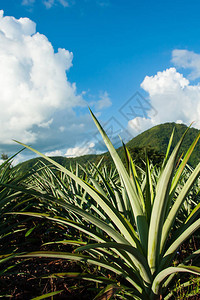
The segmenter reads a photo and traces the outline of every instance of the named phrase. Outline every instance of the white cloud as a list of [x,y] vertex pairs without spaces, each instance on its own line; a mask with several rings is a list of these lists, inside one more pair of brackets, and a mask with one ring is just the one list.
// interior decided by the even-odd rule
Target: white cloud
[[178,73],[175,68],[171,68],[162,72],[158,72],[157,75],[149,77],[147,75],[141,85],[141,87],[149,93],[150,97],[152,97],[158,94],[173,94],[178,90],[183,90],[187,85],[188,87],[189,81],[185,78],[184,78],[182,74]]
[[64,7],[69,7],[69,1],[63,0],[58,0],[59,3]]
[[35,2],[35,0],[23,0],[22,3],[22,5],[29,6],[33,5]]
[[95,144],[93,142],[89,141],[85,141],[82,145],[74,147],[68,148],[67,151],[61,150],[55,150],[50,152],[46,152],[45,155],[48,156],[65,156],[69,158],[76,157],[88,154],[94,153],[96,152],[95,148]]
[[0,144],[9,144],[13,138],[20,140],[26,143],[31,143],[36,141],[38,137],[35,127],[49,127],[52,122],[52,115],[56,110],[65,109],[71,113],[73,107],[86,105],[81,96],[76,94],[76,85],[69,82],[66,76],[66,72],[72,65],[73,54],[65,49],[59,49],[56,54],[53,48],[47,37],[36,32],[36,24],[27,18],[16,19],[13,17],[3,17],[3,11],[0,11],[0,83],[0,103],[1,107],[0,114]]
[[65,126],[60,126],[59,129],[60,132],[64,132],[66,130]]
[[157,125],[156,120],[154,118],[150,118],[148,119],[144,117],[136,117],[128,122],[128,129],[132,136],[133,137],[134,137],[148,129],[156,125]]
[[[74,0],[69,1],[65,0],[41,0],[41,1],[45,6],[48,10],[49,9],[58,4],[59,4],[64,7],[69,7],[70,5],[71,4],[69,3],[74,4]],[[35,0],[22,0],[22,5],[28,6],[32,6],[35,2]]]
[[111,100],[108,93],[105,91],[104,93],[100,95],[100,100],[98,100],[95,104],[95,108],[98,110],[100,110],[104,108],[110,107],[112,104]]
[[46,152],[45,155],[48,156],[62,156],[63,154],[61,150],[54,150],[56,151]]
[[[158,72],[156,76],[146,76],[141,86],[149,95],[150,102],[152,107],[156,109],[157,113],[153,109],[149,111],[149,119],[141,118],[137,118],[137,125],[139,124],[140,131],[147,129],[155,125],[166,122],[172,122],[183,123],[188,125],[195,121],[194,127],[200,128],[200,85],[191,85],[189,81],[181,74],[177,72],[175,68],[171,68],[162,72]],[[134,133],[136,128],[133,120],[129,122],[129,129]]]
[[49,121],[42,123],[39,124],[38,127],[46,128],[50,128],[50,126],[53,122],[53,118],[52,117]]
[[197,54],[192,51],[185,50],[181,50],[175,49],[172,53],[172,62],[179,68],[190,69],[191,71],[189,75],[190,80],[191,79],[195,79],[200,78],[200,54]]
[[73,157],[82,156],[88,154],[95,153],[95,144],[92,142],[86,141],[83,145],[74,147],[72,148],[68,148],[65,154],[66,157]]
[[42,2],[44,3],[44,4],[47,9],[51,8],[55,3],[55,1],[53,0],[47,0]]

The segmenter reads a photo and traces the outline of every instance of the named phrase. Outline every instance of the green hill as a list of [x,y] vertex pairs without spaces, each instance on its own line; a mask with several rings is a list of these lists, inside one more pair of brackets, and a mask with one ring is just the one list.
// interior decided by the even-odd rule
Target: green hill
[[[168,145],[169,139],[174,128],[175,130],[174,137],[172,145],[172,149],[173,149],[187,128],[187,126],[183,124],[169,123],[164,123],[166,124],[161,124],[154,127],[142,133],[127,143],[127,146],[132,149],[136,147],[142,147],[149,146],[160,153],[165,153]],[[190,128],[187,133],[183,142],[181,149],[181,153],[185,154],[189,147],[192,143],[199,132],[199,130],[194,128]],[[200,140],[196,146],[192,155],[189,161],[193,167],[199,163],[200,159]]]
[[[158,125],[140,134],[127,143],[127,146],[133,158],[138,165],[142,166],[145,158],[145,153],[147,148],[148,157],[155,163],[160,164],[164,157],[173,128],[175,128],[174,139],[172,145],[172,150],[176,144],[183,134],[187,128],[187,126],[182,124],[170,123],[166,123],[164,124]],[[100,155],[91,154],[73,158],[69,158],[58,156],[52,158],[59,163],[68,168],[69,168],[71,164],[73,168],[77,162],[82,165],[89,162],[96,163],[104,156],[104,161],[108,164],[112,164],[111,158],[108,152]],[[190,128],[186,136],[181,149],[181,153],[185,153],[195,138],[199,131],[198,129]],[[189,162],[193,167],[200,161],[200,142],[198,142],[192,155]],[[44,160],[40,158],[34,158],[18,165],[22,171],[27,170],[32,168],[35,163],[39,160]],[[118,150],[119,155],[123,158],[123,149],[121,146]]]

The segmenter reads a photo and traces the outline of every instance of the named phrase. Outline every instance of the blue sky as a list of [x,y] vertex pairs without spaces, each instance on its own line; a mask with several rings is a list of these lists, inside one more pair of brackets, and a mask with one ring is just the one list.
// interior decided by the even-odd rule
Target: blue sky
[[[195,126],[200,129],[200,89],[199,85],[200,69],[200,1],[157,1],[71,0],[1,0],[1,8],[5,13],[1,15],[0,26],[1,39],[0,44],[0,77],[2,84],[0,88],[0,100],[2,109],[0,114],[2,133],[0,137],[0,150],[10,155],[19,148],[11,139],[16,139],[29,144],[43,152],[49,154],[72,156],[92,152],[97,153],[106,149],[99,139],[88,111],[88,104],[107,129],[116,147],[120,144],[118,133],[126,141],[147,129],[160,123],[169,122],[189,123],[195,121]],[[28,154],[23,154],[20,159],[28,158]]]

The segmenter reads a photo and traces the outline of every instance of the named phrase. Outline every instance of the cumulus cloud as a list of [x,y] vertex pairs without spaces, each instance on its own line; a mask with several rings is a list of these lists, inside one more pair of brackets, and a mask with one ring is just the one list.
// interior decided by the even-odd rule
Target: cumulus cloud
[[98,100],[95,104],[95,108],[98,110],[100,110],[111,106],[112,104],[111,100],[108,93],[105,91],[104,93],[100,95],[100,100]]
[[[149,118],[137,118],[129,122],[129,129],[133,132],[135,132],[136,126],[136,121],[139,125],[141,131],[142,131],[160,123],[171,122],[183,123],[188,125],[195,121],[194,127],[200,128],[200,85],[191,85],[188,79],[187,79],[174,68],[169,68],[169,69],[159,72],[154,76],[146,76],[144,80],[140,86],[148,93],[151,105],[154,109],[149,110]],[[157,112],[155,115],[155,109]]]
[[172,61],[176,67],[177,66],[179,68],[190,69],[191,71],[189,75],[190,80],[191,79],[195,79],[200,78],[200,54],[195,53],[192,51],[185,50],[181,50],[175,49],[172,53]]
[[102,153],[102,151],[97,151],[96,149],[96,145],[95,143],[90,141],[91,140],[85,140],[84,142],[74,147],[71,147],[67,149],[67,151],[63,149],[59,149],[45,153],[46,156],[64,156],[68,158],[72,158],[89,154],[99,153],[98,154]]
[[53,118],[52,117],[49,121],[42,123],[39,124],[38,127],[46,128],[50,128],[50,126],[53,122]]
[[61,150],[54,150],[56,151],[46,152],[45,155],[48,156],[62,156],[63,154]]
[[162,72],[158,72],[157,75],[153,76],[146,76],[144,80],[141,85],[142,88],[149,93],[150,97],[152,97],[158,94],[173,94],[178,90],[182,90],[189,85],[189,81],[185,78],[184,78],[182,74],[178,73],[175,68],[171,68]]
[[134,137],[148,129],[158,124],[154,118],[136,117],[128,122],[128,129],[132,136],[133,137]]
[[46,36],[36,32],[36,24],[28,18],[15,19],[14,17],[4,17],[3,11],[0,11],[0,83],[0,103],[1,107],[0,114],[0,124],[1,128],[0,135],[0,144],[10,144],[12,139],[19,139],[26,143],[31,143],[36,141],[38,137],[35,128],[40,127],[49,128],[54,121],[51,116],[57,110],[62,109],[66,109],[71,112],[74,107],[86,105],[81,96],[76,94],[76,85],[69,82],[67,78],[66,73],[72,65],[73,54],[65,49],[60,49],[55,53],[53,47]]
[[95,153],[95,144],[92,142],[86,141],[83,145],[74,147],[72,148],[68,148],[65,154],[66,157],[73,157],[82,156],[88,154]]

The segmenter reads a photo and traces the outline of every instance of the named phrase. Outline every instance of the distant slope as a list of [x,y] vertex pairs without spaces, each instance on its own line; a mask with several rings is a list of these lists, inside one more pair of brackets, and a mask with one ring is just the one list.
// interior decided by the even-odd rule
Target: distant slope
[[[160,164],[164,157],[173,128],[175,129],[174,139],[172,145],[172,150],[176,144],[183,134],[187,128],[187,126],[182,124],[170,123],[166,123],[164,124],[158,125],[140,134],[127,143],[127,146],[130,151],[132,156],[136,163],[142,166],[143,164],[142,160],[144,160],[145,156],[145,148],[147,148],[148,155],[153,162],[157,164]],[[82,157],[68,158],[59,156],[52,158],[59,163],[67,168],[71,165],[74,167],[77,161],[81,166],[89,162],[96,163],[104,156],[104,161],[108,164],[112,163],[111,157],[107,151],[106,153],[99,155],[94,154],[81,156]],[[199,131],[198,129],[190,128],[186,136],[181,148],[181,152],[186,153],[187,149],[192,143]],[[198,142],[193,153],[189,162],[194,167],[200,160],[200,142]],[[36,158],[19,164],[21,171],[30,170],[33,166],[38,160],[44,160],[40,158]],[[121,146],[117,151],[123,160],[123,149]]]
[[[127,143],[127,146],[131,148],[140,147],[150,146],[161,153],[165,153],[167,148],[168,144],[173,128],[175,128],[174,139],[173,138],[172,149],[173,149],[187,128],[187,126],[183,124],[169,123],[164,123],[166,124],[161,124],[154,127],[142,133]],[[192,143],[199,132],[199,130],[194,128],[190,128],[187,133],[181,148],[181,152],[185,154],[189,147]],[[198,164],[200,160],[200,140],[196,146],[190,160],[190,165],[194,166]]]

